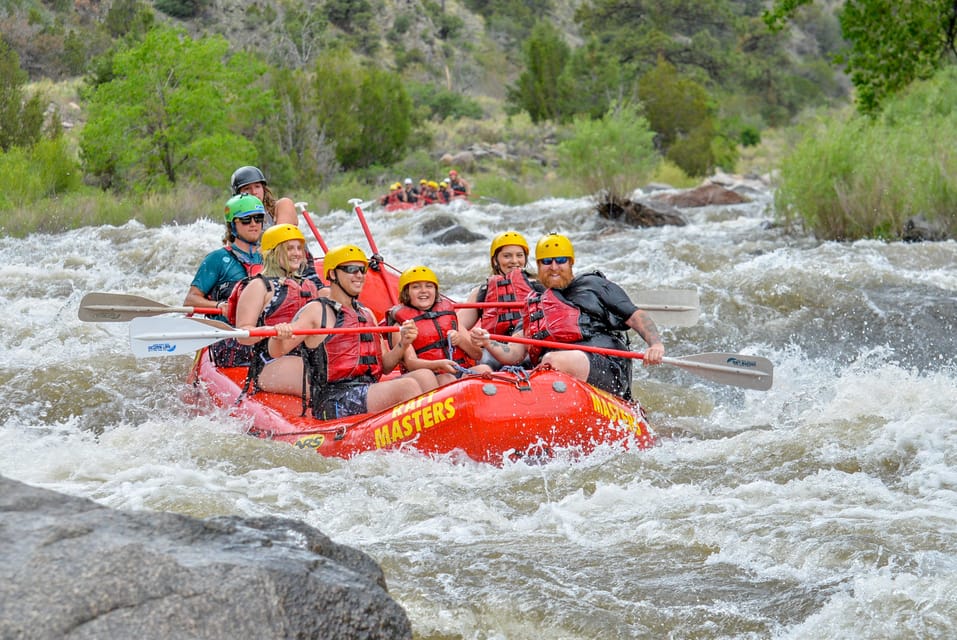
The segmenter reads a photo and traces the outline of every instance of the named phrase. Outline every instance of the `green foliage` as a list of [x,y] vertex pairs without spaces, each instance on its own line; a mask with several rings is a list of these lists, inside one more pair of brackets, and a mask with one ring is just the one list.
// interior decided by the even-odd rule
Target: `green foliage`
[[900,238],[907,218],[919,214],[942,223],[952,234],[957,232],[957,94],[957,69],[947,68],[937,74],[932,81],[915,83],[906,94],[891,99],[876,119],[859,115],[810,124],[804,138],[784,161],[781,170],[781,183],[776,194],[777,214],[790,225],[799,223],[822,239],[849,240],[867,237]]
[[449,91],[442,87],[430,84],[417,83],[411,82],[406,85],[413,103],[417,109],[424,108],[429,118],[441,121],[449,118],[456,119],[464,117],[479,119],[483,117],[483,111],[478,102],[460,93]]
[[406,150],[411,138],[413,123],[413,104],[400,78],[394,74],[379,70],[362,68],[348,51],[333,51],[324,53],[317,62],[315,72],[316,115],[335,148],[337,161],[346,169],[367,167],[377,164],[389,164],[399,159]]
[[155,23],[155,16],[150,7],[139,0],[116,0],[111,4],[102,24],[113,38],[120,38],[129,35],[139,40]]
[[154,4],[158,10],[173,18],[186,19],[194,18],[200,15],[209,0],[155,0]]
[[[957,15],[957,4],[946,0],[846,0],[840,16],[841,31],[851,47],[838,58],[845,64],[857,91],[856,99],[861,113],[876,114],[885,100],[917,79],[927,78],[956,51],[955,46]],[[763,18],[772,29],[780,29],[801,7],[811,4],[814,0],[777,0]]]
[[562,94],[566,102],[561,111],[570,114],[585,114],[593,118],[601,118],[615,102],[635,101],[637,99],[635,83],[625,78],[633,76],[595,39],[591,39],[585,46],[574,49],[558,80],[558,86],[563,88]]
[[549,22],[541,21],[536,24],[530,36],[523,45],[525,68],[515,85],[507,89],[508,101],[512,106],[528,112],[534,122],[567,119],[571,114],[564,109],[568,101],[559,79],[563,72],[570,55],[570,47],[566,44],[558,30]]
[[369,0],[328,0],[325,4],[325,14],[328,21],[347,33],[354,35],[360,35],[365,31],[369,29],[375,19],[374,10]]
[[55,197],[81,187],[81,173],[78,165],[63,138],[42,140],[28,148],[14,148],[5,153],[0,153],[0,175],[4,176],[6,184],[0,195],[0,210],[7,211],[25,206],[39,198],[46,197]]
[[255,155],[249,140],[234,132],[251,119],[253,111],[260,113],[272,110],[271,93],[250,87],[250,79],[262,73],[261,67],[246,55],[238,54],[226,60],[228,44],[222,37],[209,37],[194,41],[182,32],[170,29],[154,29],[135,47],[116,54],[113,60],[113,79],[94,88],[90,100],[88,121],[80,136],[81,157],[85,171],[96,179],[101,187],[121,190],[162,188],[186,177],[213,185],[222,184],[222,176]]
[[571,137],[558,146],[559,172],[564,176],[577,179],[590,194],[602,192],[612,198],[621,199],[646,178],[658,161],[653,142],[654,134],[645,118],[637,114],[636,108],[625,106],[608,112],[603,118],[596,120],[579,115],[574,119]]
[[464,4],[471,11],[483,16],[491,31],[500,31],[519,41],[525,38],[535,24],[552,11],[552,2],[548,0],[525,0],[518,2],[511,0],[465,0]]
[[720,161],[715,152],[720,150],[721,160],[733,167],[733,159],[727,147],[714,144],[718,134],[715,124],[713,104],[706,89],[693,80],[680,76],[675,67],[663,59],[659,59],[657,66],[639,79],[639,88],[644,112],[652,129],[658,134],[658,143],[666,157],[690,175],[705,175]]
[[0,38],[0,150],[7,151],[16,146],[29,146],[35,144],[41,137],[43,126],[43,101],[38,92],[28,97],[24,96],[23,87],[27,79],[27,73],[20,68],[19,56]]

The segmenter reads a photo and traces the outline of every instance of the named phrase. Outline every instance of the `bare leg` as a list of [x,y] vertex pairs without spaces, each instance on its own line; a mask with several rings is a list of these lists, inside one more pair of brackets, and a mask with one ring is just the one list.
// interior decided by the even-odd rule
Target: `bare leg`
[[369,388],[367,398],[367,408],[369,412],[381,411],[401,402],[406,401],[418,395],[422,392],[418,382],[413,378],[404,376],[395,379],[372,384]]
[[265,366],[259,377],[259,385],[262,390],[277,393],[284,393],[298,396],[302,393],[303,361],[300,356],[283,356],[272,361]]
[[585,353],[581,351],[552,351],[543,356],[542,363],[551,365],[555,369],[566,373],[582,381],[587,381],[590,370],[590,363]]

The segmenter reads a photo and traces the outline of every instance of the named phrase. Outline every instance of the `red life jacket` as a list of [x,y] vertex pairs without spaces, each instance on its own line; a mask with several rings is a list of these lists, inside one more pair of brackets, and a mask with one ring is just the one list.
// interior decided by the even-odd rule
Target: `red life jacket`
[[392,325],[399,325],[408,320],[412,320],[418,329],[418,335],[412,346],[416,354],[424,360],[433,360],[450,359],[466,368],[473,366],[475,361],[458,347],[454,347],[450,356],[447,335],[452,330],[458,330],[458,324],[453,304],[446,299],[440,299],[426,312],[404,304],[393,307],[387,314],[387,324]]
[[[547,289],[543,292],[530,295],[526,301],[526,305],[523,311],[523,332],[526,337],[541,340],[549,340],[565,343],[576,343],[586,340],[590,337],[583,328],[581,322],[582,312],[553,289]],[[537,365],[545,350],[540,347],[530,346],[528,351],[533,363]]]
[[[479,302],[507,302],[524,301],[533,290],[533,286],[524,271],[520,268],[516,268],[506,275],[493,275],[488,278],[485,287],[484,298]],[[522,316],[521,308],[504,308],[484,308],[479,321],[480,326],[491,333],[506,335],[510,334],[518,323]]]
[[262,278],[268,290],[274,294],[263,310],[257,321],[257,326],[272,326],[284,322],[290,322],[295,315],[307,302],[318,297],[318,288],[312,280],[304,279],[300,281],[290,278],[265,277],[261,275],[246,278],[235,285],[229,297],[226,313],[227,322],[235,326],[237,309],[240,296],[251,281],[256,278]]
[[[224,282],[215,287],[211,293],[211,300],[218,302],[229,300],[237,284],[243,281],[235,281],[231,282]],[[263,269],[263,263],[251,263],[240,259],[234,251],[232,245],[229,245],[224,248],[232,258],[241,264],[245,270],[247,275],[247,279],[260,274]]]
[[[382,375],[382,349],[379,334],[369,333],[332,334],[315,349],[305,349],[310,382],[314,390],[318,391],[324,384],[360,379],[364,379],[369,382],[377,381]],[[371,311],[355,300],[352,306],[344,306],[328,298],[317,298],[318,302],[335,313],[335,327],[372,327],[376,325],[374,316]]]

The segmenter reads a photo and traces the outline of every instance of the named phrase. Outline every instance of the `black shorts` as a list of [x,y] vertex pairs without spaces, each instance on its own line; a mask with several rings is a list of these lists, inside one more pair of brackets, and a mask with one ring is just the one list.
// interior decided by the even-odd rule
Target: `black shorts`
[[230,338],[213,343],[208,350],[212,360],[217,367],[226,367],[249,366],[253,359],[255,345],[245,345],[239,344],[235,338]]
[[632,397],[631,389],[632,371],[632,363],[631,359],[608,356],[589,352],[585,352],[590,364],[590,369],[587,382],[591,385],[609,392],[630,401]]
[[316,419],[327,420],[365,413],[367,412],[367,399],[370,383],[354,384],[331,385],[322,390],[317,402],[314,400],[313,415]]

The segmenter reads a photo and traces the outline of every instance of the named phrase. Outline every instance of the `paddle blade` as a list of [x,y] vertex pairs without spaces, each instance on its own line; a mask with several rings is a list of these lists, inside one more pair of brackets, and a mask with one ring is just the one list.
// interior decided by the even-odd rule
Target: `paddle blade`
[[773,364],[766,358],[735,353],[714,353],[714,352],[676,358],[664,358],[662,362],[687,369],[703,378],[724,384],[755,390],[769,390],[773,382]]
[[693,326],[697,324],[699,317],[699,302],[697,290],[669,289],[640,291],[635,295],[635,304],[649,315],[656,324],[667,326]]
[[[125,322],[137,317],[167,313],[169,312],[156,302],[140,296],[97,292],[92,292],[87,294],[82,298],[78,313],[79,320],[86,322]],[[140,309],[149,309],[144,312]]]
[[135,357],[158,357],[190,354],[225,338],[249,336],[248,331],[230,330],[218,327],[210,321],[181,318],[159,318],[139,317],[132,320],[130,324],[130,344]]

